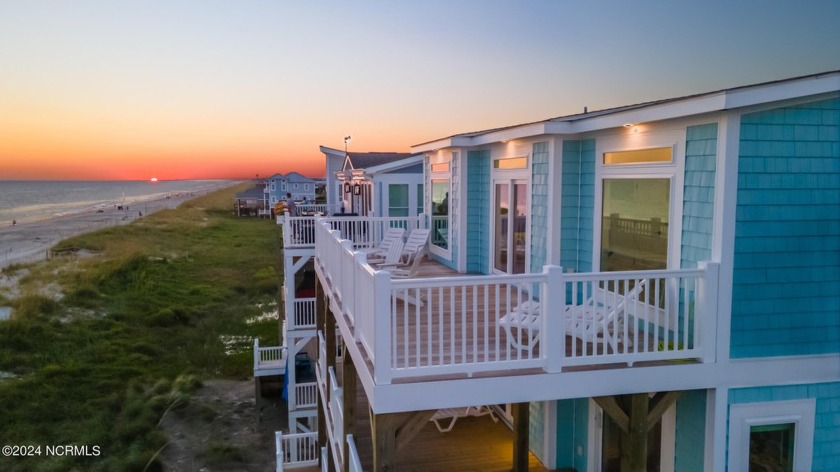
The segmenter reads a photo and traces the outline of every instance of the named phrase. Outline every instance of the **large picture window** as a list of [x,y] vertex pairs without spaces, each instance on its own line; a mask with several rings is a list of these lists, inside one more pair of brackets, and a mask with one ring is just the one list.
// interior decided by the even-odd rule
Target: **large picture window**
[[627,178],[623,179],[603,179],[603,185],[600,271],[621,271],[663,269],[667,268],[669,214],[670,208],[670,178]]

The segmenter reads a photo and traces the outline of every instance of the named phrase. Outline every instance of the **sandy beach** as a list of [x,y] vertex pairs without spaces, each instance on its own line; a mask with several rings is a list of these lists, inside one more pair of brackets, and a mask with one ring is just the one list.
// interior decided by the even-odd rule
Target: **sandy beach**
[[45,259],[50,248],[58,242],[66,238],[112,226],[126,224],[161,210],[174,208],[184,202],[232,184],[227,184],[211,190],[173,195],[155,200],[141,202],[129,207],[129,210],[119,210],[113,207],[105,210],[56,217],[34,222],[0,227],[0,269],[16,263],[32,262]]

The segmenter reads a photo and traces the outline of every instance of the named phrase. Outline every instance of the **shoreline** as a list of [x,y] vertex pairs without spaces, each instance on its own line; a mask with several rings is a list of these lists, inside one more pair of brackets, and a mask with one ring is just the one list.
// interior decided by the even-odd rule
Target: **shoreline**
[[89,210],[70,214],[58,215],[38,220],[0,227],[0,271],[13,264],[35,262],[46,259],[50,248],[64,239],[109,227],[127,224],[162,210],[174,208],[185,202],[236,184],[239,182],[230,182],[230,184],[183,193],[179,195],[169,195],[154,199],[134,203],[134,210],[119,210],[113,207]]

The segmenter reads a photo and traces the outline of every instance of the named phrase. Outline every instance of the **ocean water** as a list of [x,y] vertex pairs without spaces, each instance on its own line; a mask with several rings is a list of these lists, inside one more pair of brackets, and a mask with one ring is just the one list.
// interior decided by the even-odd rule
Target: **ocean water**
[[133,211],[142,211],[144,202],[176,195],[202,194],[231,184],[234,182],[215,180],[180,180],[155,182],[145,181],[0,181],[0,226],[7,226],[14,222],[23,223],[74,214],[109,209],[119,205],[128,206]]

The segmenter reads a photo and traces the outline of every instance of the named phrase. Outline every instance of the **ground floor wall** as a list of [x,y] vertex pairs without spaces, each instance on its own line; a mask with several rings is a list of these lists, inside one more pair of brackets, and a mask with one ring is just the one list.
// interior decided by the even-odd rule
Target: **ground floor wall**
[[[729,414],[729,431],[732,432],[732,417],[733,405],[763,404],[771,406],[775,403],[781,407],[794,401],[813,400],[815,404],[815,411],[813,425],[813,445],[811,467],[811,471],[833,471],[840,470],[840,382],[824,383],[730,389],[728,394]],[[769,409],[765,414],[770,415],[781,413]],[[727,450],[730,457],[732,451]],[[735,470],[730,466],[729,470]]]

